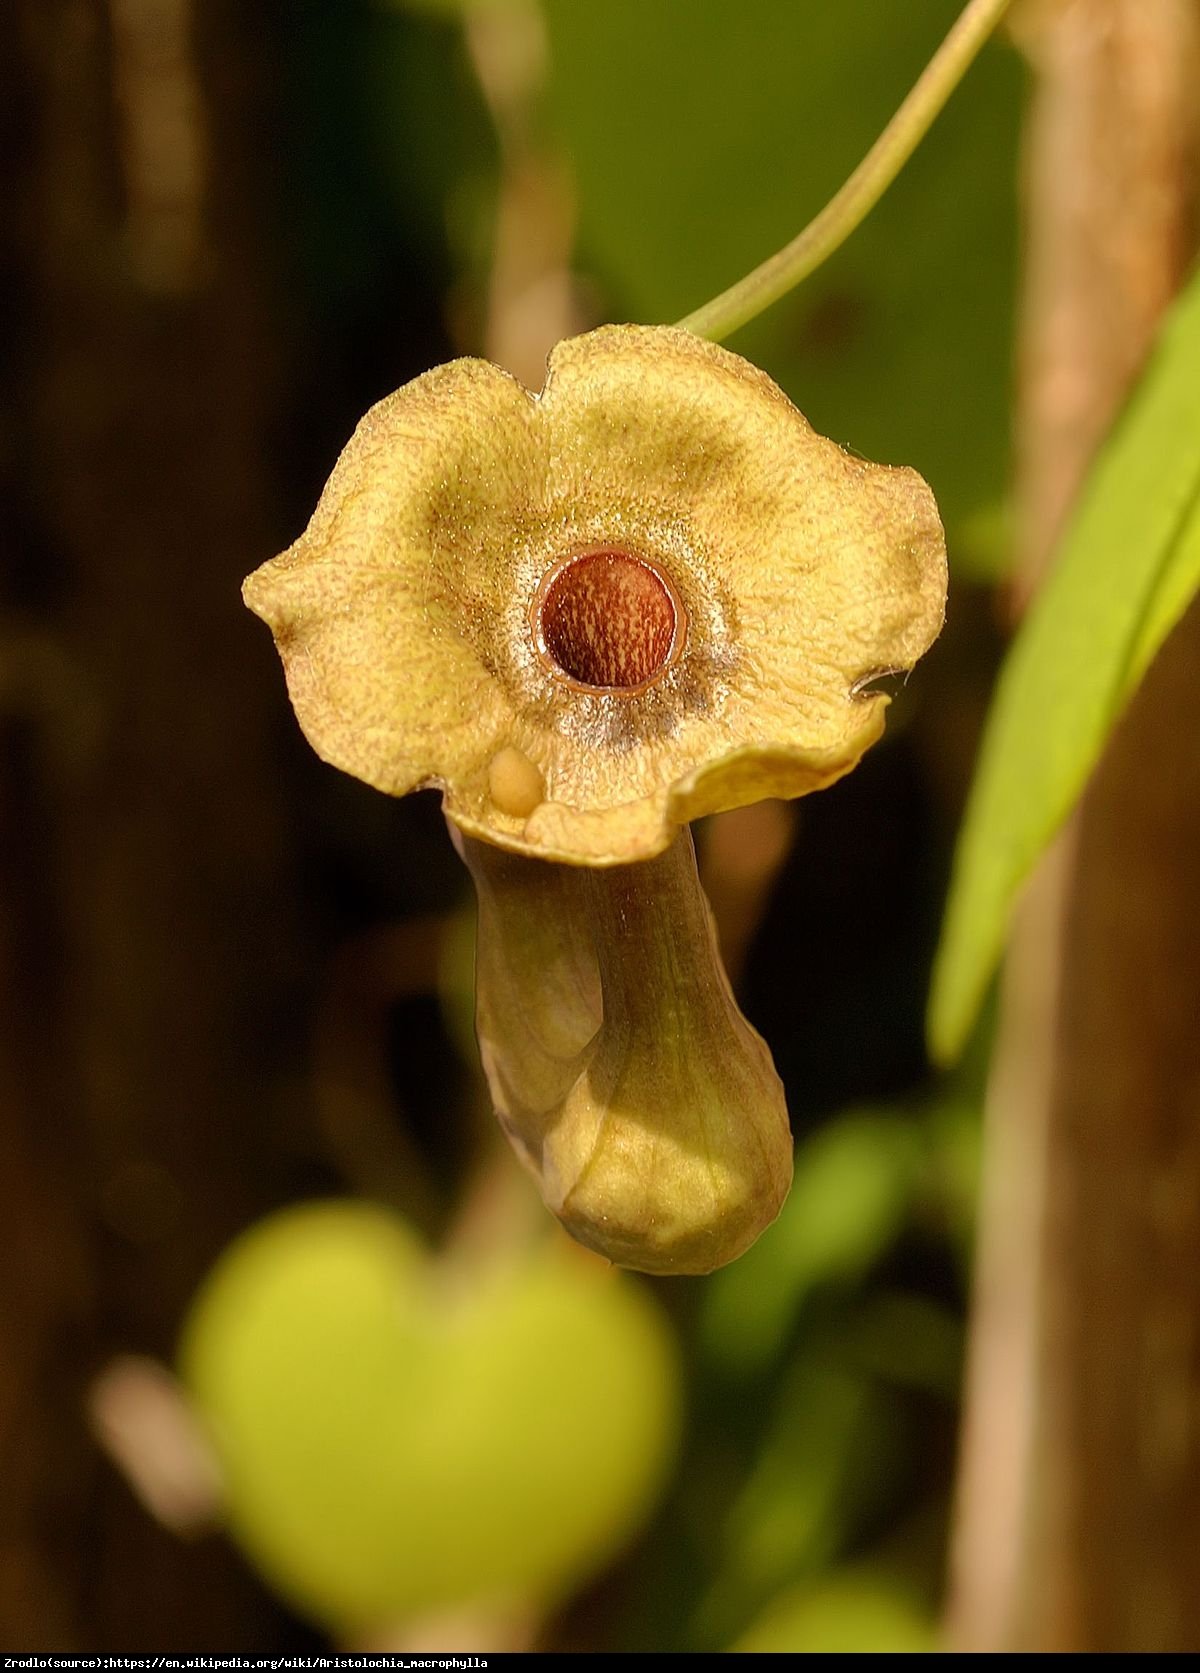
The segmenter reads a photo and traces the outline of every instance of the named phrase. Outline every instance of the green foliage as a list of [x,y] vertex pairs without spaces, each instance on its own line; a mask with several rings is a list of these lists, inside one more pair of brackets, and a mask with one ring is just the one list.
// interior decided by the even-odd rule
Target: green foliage
[[[907,1467],[914,1427],[904,1404],[927,1411],[930,1398],[949,1413],[956,1401],[961,1361],[961,1327],[943,1306],[906,1291],[881,1290],[832,1310],[803,1330],[776,1390],[770,1416],[743,1483],[723,1517],[716,1575],[699,1611],[694,1631],[699,1644],[723,1643],[785,1586],[829,1572],[886,1520]],[[928,1445],[929,1421],[923,1414],[919,1429]]]
[[[579,187],[581,260],[607,289],[606,305],[621,317],[648,322],[678,319],[788,240],[828,199],[878,136],[960,8],[957,0],[882,7],[874,0],[782,6],[775,0],[607,0],[603,6],[548,0],[554,103]],[[730,343],[769,370],[819,428],[875,459],[917,466],[938,494],[960,570],[995,571],[1003,554],[1015,234],[1016,138],[1022,79],[1014,54],[992,45],[883,202],[843,249],[799,289]]]
[[777,1598],[733,1647],[735,1651],[770,1653],[926,1653],[937,1649],[935,1624],[911,1592],[885,1573],[862,1569],[835,1570],[816,1583],[792,1588]]
[[752,1373],[774,1357],[806,1296],[822,1282],[859,1279],[894,1240],[906,1215],[920,1160],[920,1138],[912,1123],[889,1113],[853,1112],[826,1126],[797,1150],[793,1188],[778,1219],[741,1259],[712,1277],[705,1291],[701,1337],[711,1353],[739,1372]]
[[660,1484],[678,1420],[674,1344],[656,1308],[634,1281],[598,1270],[559,1246],[475,1270],[432,1265],[399,1217],[364,1203],[334,1202],[298,1207],[259,1224],[226,1251],[189,1314],[181,1356],[184,1378],[211,1432],[224,1471],[232,1531],[266,1577],[304,1613],[354,1634],[421,1612],[498,1597],[532,1604],[555,1598],[612,1555],[639,1523]]
[[919,1295],[887,1289],[875,1289],[859,1305],[847,1313],[838,1330],[838,1341],[847,1361],[882,1384],[921,1391],[952,1403],[957,1397],[961,1369],[962,1335],[960,1323],[941,1305]]
[[926,1170],[922,1180],[918,1214],[936,1235],[947,1239],[957,1254],[961,1271],[968,1270],[973,1249],[982,1158],[981,1096],[973,1103],[947,1094],[937,1099],[928,1110],[926,1121]]
[[789,1579],[817,1572],[839,1556],[862,1519],[878,1506],[903,1441],[895,1409],[877,1382],[854,1365],[809,1351],[798,1355],[784,1383],[767,1437],[753,1468],[727,1519],[721,1587],[735,1595],[768,1596]]
[[1116,720],[1152,657],[1200,585],[1200,280],[1195,280],[1169,316],[1152,361],[1116,430],[1100,453],[1052,571],[1012,647],[999,682],[962,831],[932,993],[929,1027],[932,1050],[944,1061],[961,1049],[1000,952],[1016,892],[1079,796]]

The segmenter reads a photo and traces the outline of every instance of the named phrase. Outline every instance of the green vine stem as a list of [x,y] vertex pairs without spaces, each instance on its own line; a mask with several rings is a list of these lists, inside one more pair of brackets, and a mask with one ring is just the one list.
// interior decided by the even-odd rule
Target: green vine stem
[[794,239],[731,287],[678,322],[684,329],[718,342],[760,314],[821,265],[863,221],[907,162],[1007,9],[1011,0],[970,0],[884,132],[836,195]]

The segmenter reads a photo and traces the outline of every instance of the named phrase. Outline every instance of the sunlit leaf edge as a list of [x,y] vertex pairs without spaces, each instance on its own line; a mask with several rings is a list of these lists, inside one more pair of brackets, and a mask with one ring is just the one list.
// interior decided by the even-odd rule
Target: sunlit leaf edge
[[1200,277],[1189,286],[1167,319],[1149,368],[1094,467],[1051,574],[1011,648],[997,687],[960,836],[927,1017],[930,1050],[937,1061],[951,1061],[964,1044],[1003,946],[1013,901],[1037,858],[1071,811],[1104,747],[1105,740],[1154,655],[1200,585]]

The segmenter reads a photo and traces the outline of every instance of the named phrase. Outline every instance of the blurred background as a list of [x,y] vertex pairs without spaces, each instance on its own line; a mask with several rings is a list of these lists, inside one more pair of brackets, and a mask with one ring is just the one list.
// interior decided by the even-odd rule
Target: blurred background
[[[741,1262],[707,1280],[652,1281],[607,1271],[548,1222],[494,1131],[471,1034],[472,902],[432,793],[394,803],[319,763],[298,734],[268,634],[240,605],[241,578],[300,532],[337,454],[365,407],[431,364],[484,352],[537,388],[549,344],[602,320],[672,321],[798,231],[862,157],[954,18],[958,0],[781,4],[775,0],[10,0],[1,12],[0,694],[0,1638],[13,1650],[286,1653],[340,1647],[708,1650],[931,1648],[943,1606],[992,1007],[955,1070],[930,1070],[922,1020],[953,843],[1001,648],[1056,515],[1013,493],[1023,262],[1039,186],[1030,58],[1055,116],[1054,62],[1036,57],[1049,0],[991,45],[880,209],[830,263],[732,344],[776,377],[817,428],[872,459],[917,466],[935,488],[949,532],[953,596],[946,633],[892,707],[888,735],[854,775],[823,795],[711,820],[697,836],[731,978],[785,1079],[797,1145],[797,1183],[781,1219]],[[1086,458],[1144,348],[1146,331],[1070,436]],[[1168,274],[1143,304],[1150,324],[1183,268],[1175,232]]]

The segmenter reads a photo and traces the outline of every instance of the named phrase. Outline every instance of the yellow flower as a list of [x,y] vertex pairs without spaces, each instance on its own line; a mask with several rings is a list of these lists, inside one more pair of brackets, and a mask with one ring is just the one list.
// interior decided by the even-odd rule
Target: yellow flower
[[308,529],[288,551],[248,579],[245,599],[275,630],[299,722],[323,758],[393,795],[436,784],[461,831],[531,856],[590,865],[624,863],[663,852],[682,823],[768,796],[794,796],[827,785],[853,767],[882,729],[885,696],[857,694],[874,673],[910,667],[940,629],[945,597],[945,549],[932,495],[915,471],[871,466],[817,435],[771,380],[740,357],[675,328],[607,327],[558,345],[539,397],[487,362],[460,359],[421,376],[370,410],[340,459]]
[[673,328],[607,327],[557,346],[538,397],[490,364],[463,359],[423,375],[370,411],[342,455],[306,533],[246,581],[246,600],[274,629],[299,722],[322,757],[391,794],[437,785],[480,898],[476,1026],[497,1115],[571,1234],[620,1263],[658,1272],[706,1272],[741,1253],[778,1212],[791,1178],[791,1144],[783,1092],[766,1046],[737,1010],[721,967],[685,824],[702,814],[821,788],[850,770],[882,730],[886,696],[864,689],[875,674],[909,668],[939,631],[945,603],[945,550],[932,495],[915,471],[872,466],[819,437],[767,376],[736,356]]

